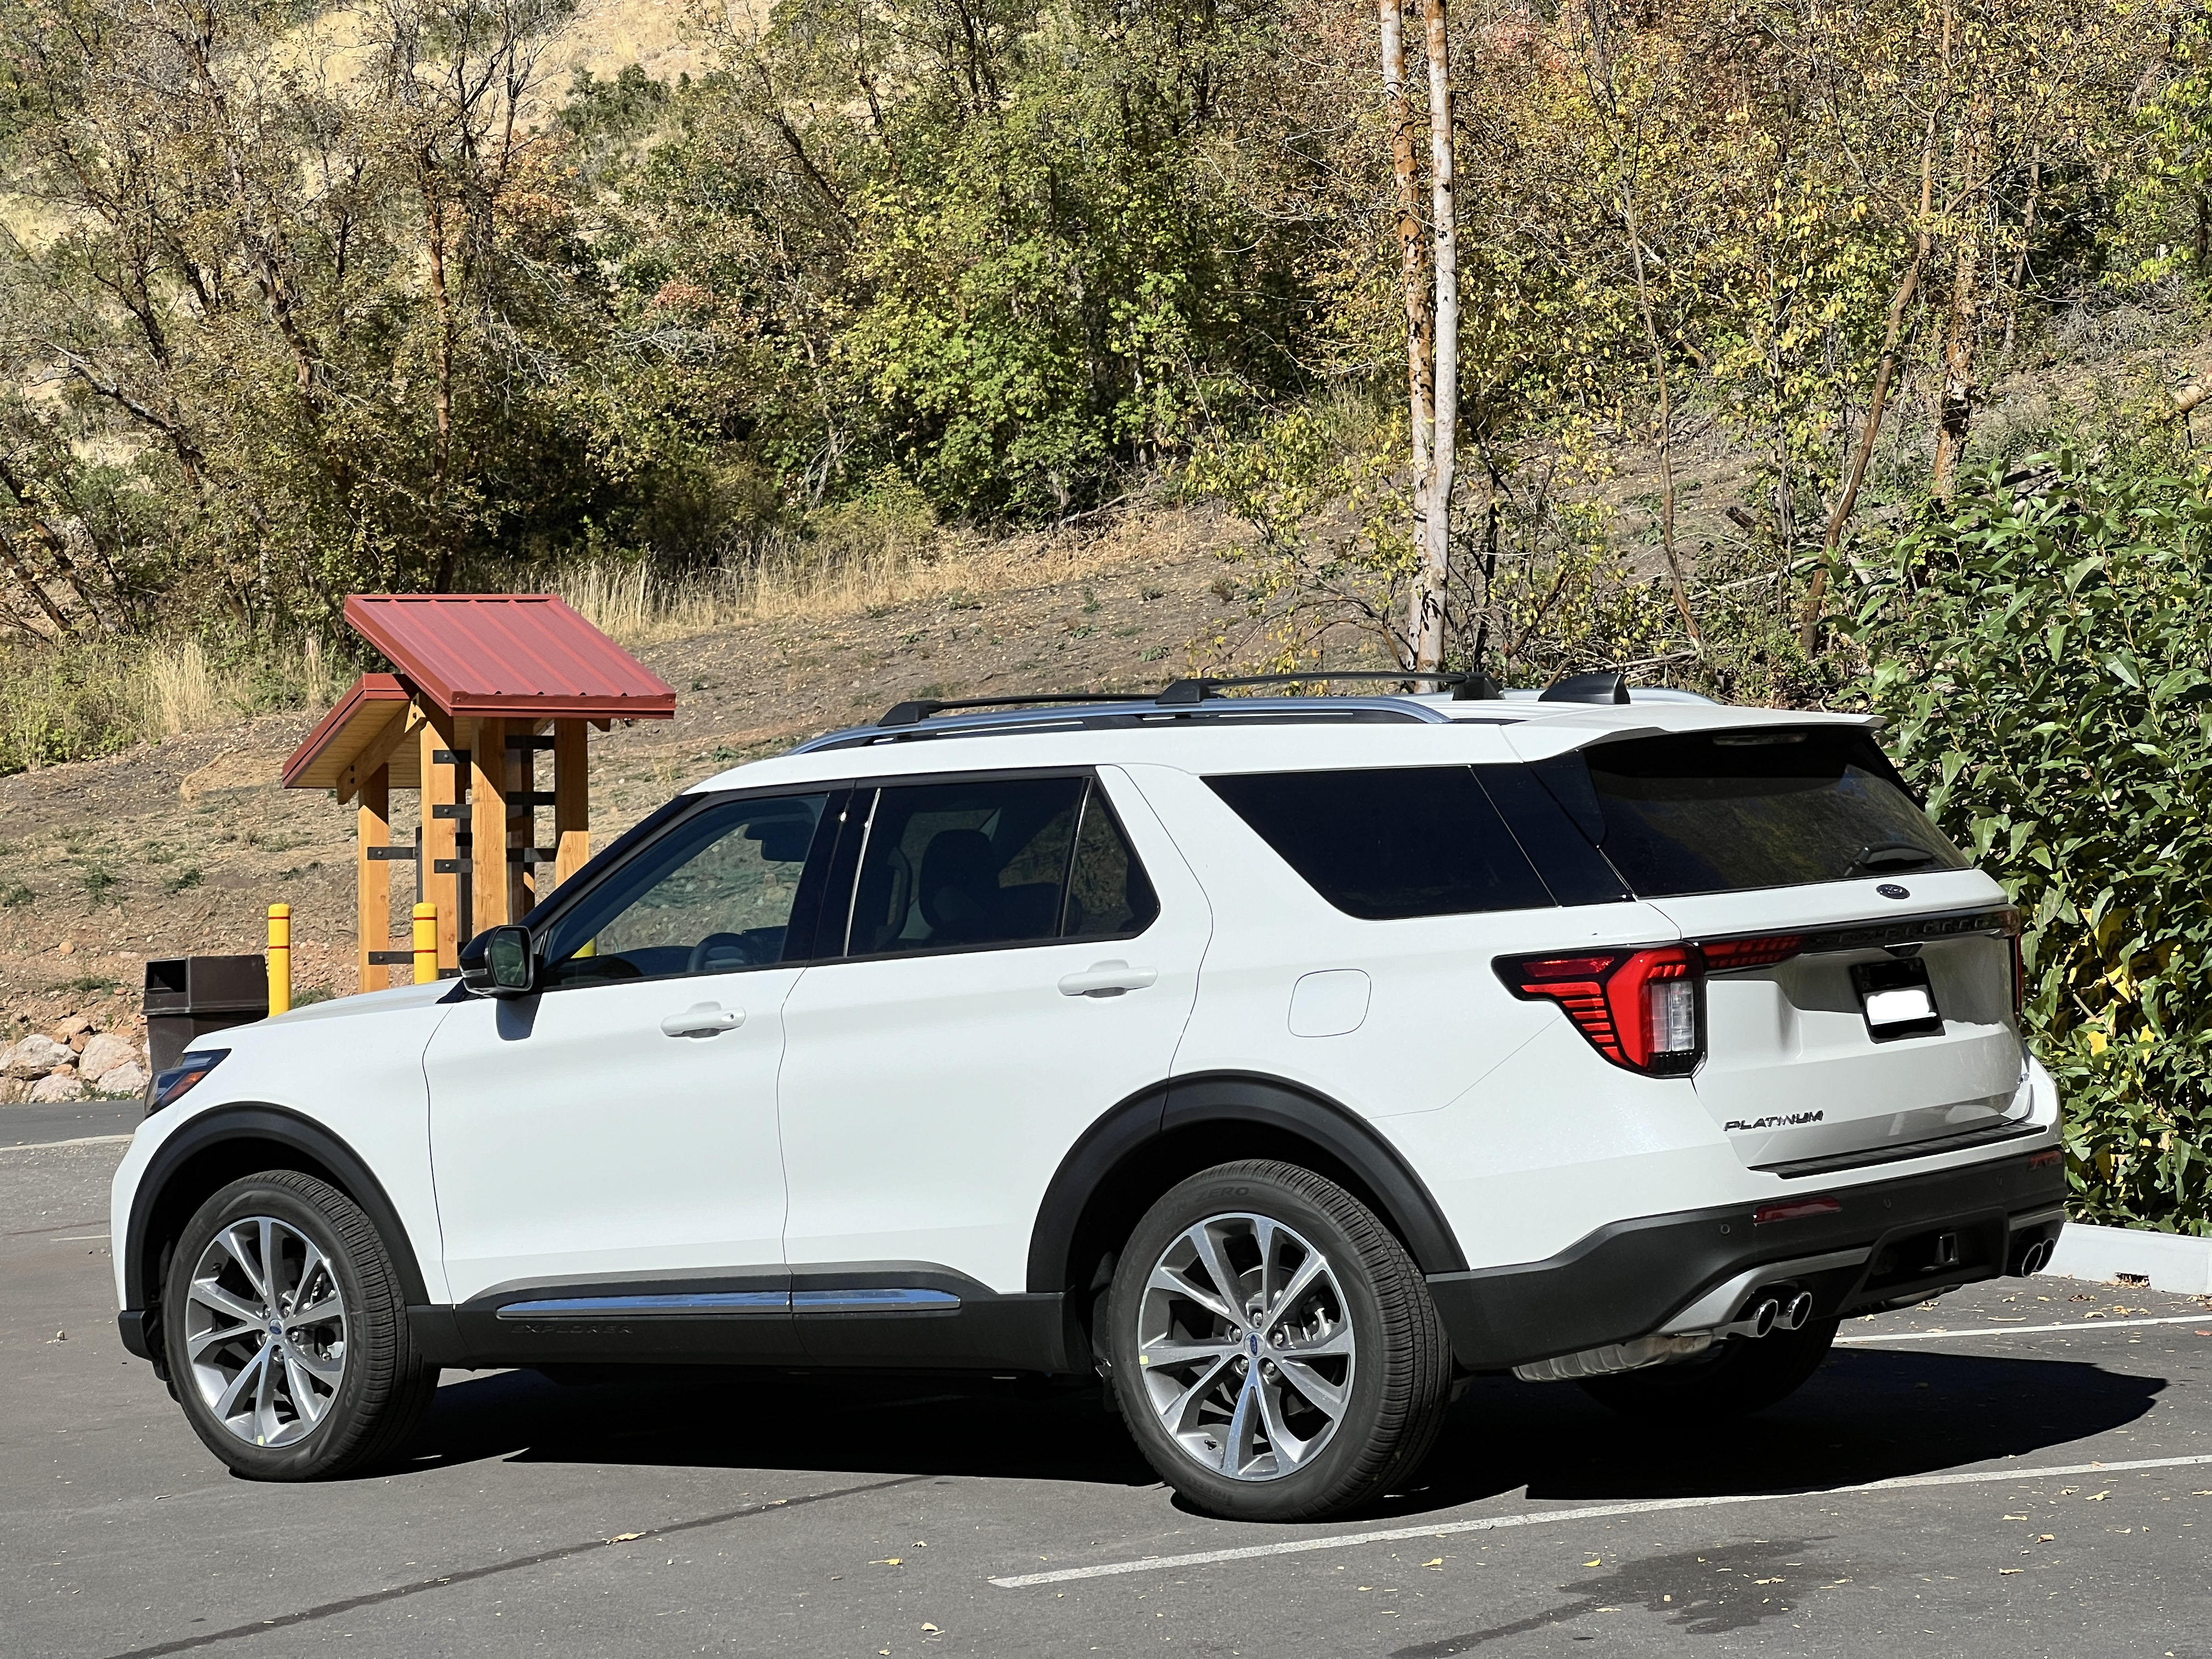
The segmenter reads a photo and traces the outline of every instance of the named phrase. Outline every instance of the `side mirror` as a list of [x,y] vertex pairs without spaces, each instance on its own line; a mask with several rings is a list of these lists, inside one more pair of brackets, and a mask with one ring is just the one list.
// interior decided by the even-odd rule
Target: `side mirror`
[[462,952],[460,963],[463,988],[473,994],[497,998],[517,998],[529,995],[537,989],[537,960],[529,928],[518,925],[505,925],[489,929]]

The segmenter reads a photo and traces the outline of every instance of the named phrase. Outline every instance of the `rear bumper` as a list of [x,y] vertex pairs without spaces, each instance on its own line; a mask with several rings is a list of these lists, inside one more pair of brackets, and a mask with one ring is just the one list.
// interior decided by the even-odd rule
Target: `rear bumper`
[[1753,1205],[1641,1218],[1603,1226],[1547,1261],[1434,1275],[1427,1282],[1462,1367],[1487,1371],[1622,1342],[1682,1324],[1680,1316],[1741,1279],[1739,1300],[1780,1282],[1814,1292],[1814,1318],[1830,1319],[1903,1304],[2017,1270],[2033,1245],[2056,1242],[2065,1193],[2063,1160],[2052,1147],[1958,1169],[1841,1188],[1831,1194],[1842,1206],[1832,1212],[1754,1224]]

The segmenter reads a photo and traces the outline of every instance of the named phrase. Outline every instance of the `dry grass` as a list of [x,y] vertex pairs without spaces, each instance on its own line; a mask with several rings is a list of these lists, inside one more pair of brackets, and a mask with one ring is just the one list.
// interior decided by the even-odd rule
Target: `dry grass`
[[276,652],[217,656],[199,638],[102,638],[14,647],[0,653],[0,774],[112,753],[137,743],[210,729],[281,708],[326,708],[339,693],[344,676],[314,642]]
[[617,641],[630,648],[738,625],[819,621],[907,604],[1059,582],[1151,558],[1180,558],[1200,534],[1188,513],[1173,512],[1121,519],[1088,535],[1032,535],[993,540],[943,532],[844,544],[822,543],[773,544],[750,564],[672,579],[655,574],[643,565],[610,562],[572,567],[554,580],[553,590]]

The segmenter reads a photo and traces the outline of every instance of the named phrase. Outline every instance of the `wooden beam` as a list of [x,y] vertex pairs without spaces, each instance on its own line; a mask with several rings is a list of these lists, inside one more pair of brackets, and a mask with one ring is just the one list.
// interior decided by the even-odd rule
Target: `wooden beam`
[[562,720],[555,722],[554,774],[556,856],[554,883],[556,887],[570,879],[590,858],[590,829],[587,723],[580,720]]
[[390,785],[388,763],[405,742],[416,738],[423,725],[420,712],[410,706],[390,720],[368,746],[341,771],[337,787],[338,800],[342,803],[357,794],[365,781],[376,775],[383,774],[387,806]]
[[359,992],[386,988],[389,972],[371,963],[371,952],[388,948],[390,928],[390,863],[371,858],[372,850],[387,848],[390,842],[389,779],[387,768],[381,765],[358,781],[356,820],[356,951]]
[[456,767],[434,761],[436,752],[462,750],[457,723],[441,711],[427,708],[419,735],[421,763],[422,889],[426,901],[436,905],[438,960],[441,970],[457,968],[464,878],[449,867],[458,857],[458,817],[438,815],[437,807],[454,807],[460,799],[462,774]]
[[512,921],[511,884],[505,852],[509,844],[507,807],[508,769],[505,746],[507,723],[503,719],[477,719],[471,741],[470,813],[473,898],[471,927],[475,933]]

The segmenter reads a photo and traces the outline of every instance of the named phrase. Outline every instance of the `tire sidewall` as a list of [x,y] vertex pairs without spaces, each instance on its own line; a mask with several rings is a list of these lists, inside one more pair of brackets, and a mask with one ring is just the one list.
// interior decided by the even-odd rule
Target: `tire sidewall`
[[[163,1289],[163,1340],[181,1405],[194,1430],[210,1449],[239,1473],[254,1479],[289,1481],[309,1478],[342,1460],[363,1431],[371,1374],[372,1289],[325,1206],[264,1175],[236,1181],[213,1195],[193,1217],[179,1238]],[[337,1285],[346,1318],[347,1361],[338,1389],[321,1421],[301,1440],[280,1447],[258,1447],[233,1435],[203,1400],[186,1349],[185,1318],[189,1284],[205,1249],[224,1228],[240,1219],[265,1215],[283,1221],[306,1235],[323,1254]]]
[[[1304,1195],[1264,1175],[1206,1173],[1174,1188],[1158,1202],[1133,1232],[1117,1265],[1108,1311],[1109,1352],[1121,1415],[1152,1465],[1179,1492],[1211,1512],[1237,1518],[1271,1519],[1283,1513],[1328,1508],[1339,1489],[1359,1485],[1362,1454],[1380,1429],[1385,1375],[1390,1362],[1378,1291],[1364,1257],[1338,1222]],[[1290,1228],[1325,1256],[1334,1271],[1354,1334],[1352,1401],[1326,1445],[1307,1467],[1270,1480],[1238,1480],[1203,1467],[1163,1427],[1144,1386],[1136,1338],[1144,1287],[1154,1265],[1175,1238],[1203,1219],[1228,1213],[1260,1215]]]

